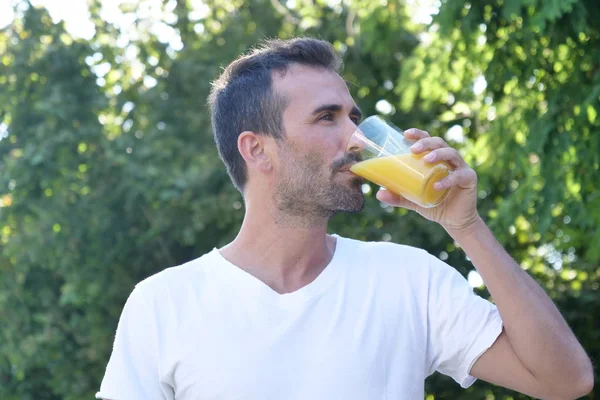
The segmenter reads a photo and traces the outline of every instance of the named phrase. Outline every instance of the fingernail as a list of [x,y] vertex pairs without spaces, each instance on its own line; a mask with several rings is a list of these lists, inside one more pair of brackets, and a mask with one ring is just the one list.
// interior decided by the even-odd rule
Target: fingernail
[[422,158],[426,161],[431,161],[433,160],[435,156],[434,153],[430,153],[425,156]]
[[434,183],[433,187],[435,188],[433,189],[439,190],[443,188],[443,184],[440,182],[436,182],[437,183]]
[[411,146],[411,150],[413,150],[418,151],[422,149],[422,145],[420,143],[416,143]]

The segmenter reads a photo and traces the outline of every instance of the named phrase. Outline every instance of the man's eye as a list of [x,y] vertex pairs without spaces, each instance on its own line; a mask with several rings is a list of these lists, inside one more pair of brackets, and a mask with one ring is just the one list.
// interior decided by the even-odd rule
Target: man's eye
[[354,123],[357,125],[359,125],[360,121],[360,118],[358,117],[351,117],[351,119],[353,122]]
[[318,119],[320,120],[333,121],[334,118],[333,115],[334,114],[328,113],[323,115]]

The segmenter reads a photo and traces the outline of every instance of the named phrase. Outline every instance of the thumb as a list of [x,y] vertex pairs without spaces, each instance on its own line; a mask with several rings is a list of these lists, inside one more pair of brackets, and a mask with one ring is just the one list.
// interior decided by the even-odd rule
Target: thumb
[[411,210],[416,210],[416,204],[399,195],[393,193],[387,190],[382,188],[376,193],[376,198],[382,202],[395,207],[400,207],[405,208]]

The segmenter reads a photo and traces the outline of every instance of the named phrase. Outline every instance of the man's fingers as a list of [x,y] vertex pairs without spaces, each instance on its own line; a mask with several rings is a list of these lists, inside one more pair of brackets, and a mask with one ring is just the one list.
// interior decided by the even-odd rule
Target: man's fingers
[[477,185],[477,176],[474,170],[470,168],[465,168],[461,169],[458,169],[452,172],[445,178],[435,183],[434,184],[434,189],[439,190],[450,188],[456,186],[466,189],[471,188]]
[[404,135],[407,139],[412,140],[417,140],[425,138],[430,137],[430,134],[428,132],[415,128],[411,128],[404,131]]
[[428,154],[423,157],[423,160],[428,163],[433,163],[441,161],[446,161],[453,165],[454,167],[459,168],[468,167],[468,166],[460,154],[456,149],[449,147],[444,147],[433,150]]
[[443,139],[439,137],[426,137],[419,140],[411,146],[411,151],[416,154],[422,153],[422,152],[439,148],[448,147],[447,143]]
[[415,210],[416,205],[412,202],[399,195],[393,193],[387,190],[382,188],[376,193],[376,198],[386,204],[396,207],[400,207],[405,208],[411,210]]

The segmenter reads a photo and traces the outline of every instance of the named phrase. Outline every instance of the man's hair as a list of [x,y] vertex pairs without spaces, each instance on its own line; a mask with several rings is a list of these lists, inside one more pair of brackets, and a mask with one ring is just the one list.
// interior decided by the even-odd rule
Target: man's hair
[[240,134],[246,130],[280,139],[285,136],[282,125],[282,115],[287,105],[287,100],[283,95],[276,93],[273,87],[272,73],[276,71],[284,74],[292,64],[300,64],[325,69],[339,73],[342,67],[342,61],[331,44],[325,41],[309,38],[297,38],[289,40],[266,40],[254,49],[230,63],[219,77],[212,85],[212,89],[208,100],[210,109],[213,132],[219,154],[225,165],[234,185],[242,193],[247,180],[247,166],[237,147],[237,141]]

